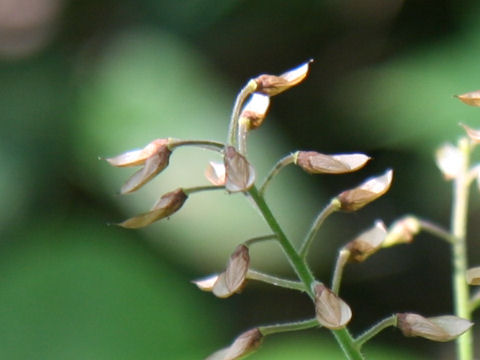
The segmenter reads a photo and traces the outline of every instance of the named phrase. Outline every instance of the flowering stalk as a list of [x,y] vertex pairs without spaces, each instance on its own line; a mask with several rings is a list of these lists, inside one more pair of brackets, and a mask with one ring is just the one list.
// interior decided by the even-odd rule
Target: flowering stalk
[[[454,180],[453,185],[452,233],[455,239],[452,246],[453,278],[453,290],[455,313],[458,316],[470,320],[471,316],[469,301],[469,291],[465,276],[467,269],[467,258],[466,237],[467,215],[469,188],[470,184],[468,180],[469,162],[471,148],[470,143],[468,138],[461,138],[458,144],[458,149],[462,155],[459,170]],[[459,360],[473,360],[473,335],[470,330],[457,339],[457,352]]]

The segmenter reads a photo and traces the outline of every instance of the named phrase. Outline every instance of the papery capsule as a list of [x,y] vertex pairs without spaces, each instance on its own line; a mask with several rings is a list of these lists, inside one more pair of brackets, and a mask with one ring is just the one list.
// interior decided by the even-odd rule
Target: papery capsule
[[480,90],[476,90],[478,91],[469,92],[459,95],[454,96],[456,97],[464,103],[471,106],[479,107],[480,105]]
[[388,190],[390,188],[393,176],[393,170],[388,170],[384,175],[369,179],[357,187],[353,189],[342,192],[337,198],[341,205],[341,210],[348,211],[355,211],[361,208],[385,194]]
[[228,192],[245,192],[253,186],[255,179],[255,171],[244,156],[237,152],[234,147],[230,146],[225,147],[224,161],[226,174],[225,187]]
[[421,228],[419,220],[412,216],[407,216],[400,219],[393,223],[390,227],[387,235],[382,245],[384,247],[394,246],[395,245],[405,243],[409,243],[413,241],[415,235],[420,232]]
[[467,270],[466,275],[467,283],[471,285],[480,285],[480,267],[475,267]]
[[262,94],[254,93],[250,98],[243,108],[239,118],[248,120],[248,129],[255,129],[259,127],[263,122],[267,114],[270,102],[269,96]]
[[317,284],[314,289],[315,293],[315,301],[316,317],[319,323],[325,327],[334,330],[344,328],[349,322],[351,320],[352,314],[350,307],[339,297],[329,289],[322,284]]
[[120,167],[128,167],[142,165],[146,162],[146,160],[155,154],[161,152],[166,152],[166,148],[169,142],[169,139],[156,139],[150,143],[142,149],[130,151],[124,153],[117,156],[104,159],[108,162],[113,166]]
[[311,174],[342,174],[356,171],[363,167],[371,158],[363,154],[344,154],[328,155],[312,151],[299,151],[295,157],[295,164],[302,168],[305,171]]
[[371,255],[380,249],[385,238],[387,234],[386,228],[382,221],[377,221],[373,227],[362,233],[344,247],[350,251],[350,255],[349,260],[355,262],[362,262],[368,258]]
[[243,333],[235,339],[233,343],[228,347],[220,350],[209,356],[204,360],[234,360],[239,359],[249,354],[257,349],[262,344],[263,336],[258,328],[254,328]]
[[254,79],[257,84],[256,92],[258,92],[269,96],[273,96],[278,94],[298,84],[306,78],[309,68],[309,64],[313,61],[311,60],[279,76],[271,75],[261,75]]
[[244,245],[239,245],[230,257],[225,271],[219,275],[217,280],[214,285],[212,290],[215,296],[222,298],[225,298],[241,291],[245,283],[250,260],[248,247]]
[[461,169],[463,161],[463,155],[461,151],[456,147],[450,143],[446,143],[436,150],[436,163],[439,169],[440,169],[446,180],[451,180],[457,177]]
[[154,222],[170,216],[176,212],[181,208],[188,197],[181,188],[179,188],[171,192],[164,194],[154,205],[150,211],[128,219],[118,224],[120,226],[126,228],[140,228],[151,224]]
[[453,340],[468,330],[473,326],[473,323],[465,319],[455,316],[450,315],[426,318],[420,315],[411,313],[401,313],[397,315],[397,326],[405,336],[412,337],[422,337],[433,341],[444,342]]

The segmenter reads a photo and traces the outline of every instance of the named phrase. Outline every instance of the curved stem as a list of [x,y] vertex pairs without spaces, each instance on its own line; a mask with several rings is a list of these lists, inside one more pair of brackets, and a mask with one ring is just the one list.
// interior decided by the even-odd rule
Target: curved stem
[[238,125],[238,120],[241,108],[241,107],[248,96],[255,91],[257,87],[257,83],[252,79],[247,83],[245,87],[241,89],[240,93],[237,95],[231,117],[229,127],[227,144],[234,146],[236,145],[236,136]]
[[[455,239],[452,246],[453,278],[453,292],[455,311],[455,315],[470,320],[471,316],[469,301],[469,291],[465,276],[467,268],[467,255],[466,232],[468,204],[469,186],[468,172],[470,152],[470,145],[467,138],[461,138],[458,144],[458,148],[462,155],[462,159],[457,177],[454,179],[453,188],[452,230],[452,233]],[[473,360],[473,338],[471,329],[457,339],[457,355],[459,360]]]
[[290,154],[280,159],[270,171],[263,183],[260,187],[259,192],[263,195],[267,187],[273,178],[285,167],[293,163],[294,163],[295,159],[296,153],[294,154]]
[[334,293],[338,295],[343,274],[343,270],[351,254],[351,253],[348,249],[344,249],[342,248],[339,252],[337,259],[333,276],[332,281],[331,289]]
[[262,335],[266,336],[272,334],[285,332],[303,330],[321,326],[315,318],[308,320],[288,323],[271,325],[266,326],[262,326],[258,328]]
[[302,282],[296,281],[287,280],[253,270],[249,269],[246,276],[248,279],[260,281],[276,286],[294,290],[298,290],[304,292],[306,291],[305,286]]
[[397,322],[397,318],[396,314],[386,318],[382,320],[373,326],[355,339],[355,344],[356,342],[357,346],[361,348],[363,345],[365,343],[375,336],[383,330],[387,328],[392,326],[396,326]]
[[193,193],[206,191],[217,190],[225,189],[225,187],[224,186],[210,185],[206,185],[204,186],[192,187],[188,188],[184,188],[182,189],[185,194],[188,195],[192,194]]
[[418,219],[421,229],[431,234],[452,244],[455,242],[455,237],[449,232],[436,224],[432,223],[432,222],[420,219]]
[[299,252],[303,259],[308,253],[310,247],[320,227],[326,218],[330,215],[336,211],[340,210],[340,204],[337,198],[333,198],[330,202],[318,215],[314,221],[301,246]]
[[263,242],[261,241],[271,240],[276,238],[276,235],[274,234],[270,234],[268,235],[260,236],[248,239],[243,243],[247,246],[253,245],[254,243]]
[[171,151],[172,150],[177,147],[184,146],[196,146],[215,151],[219,152],[223,152],[225,145],[224,143],[214,141],[206,140],[185,140],[173,139],[169,142],[168,147]]

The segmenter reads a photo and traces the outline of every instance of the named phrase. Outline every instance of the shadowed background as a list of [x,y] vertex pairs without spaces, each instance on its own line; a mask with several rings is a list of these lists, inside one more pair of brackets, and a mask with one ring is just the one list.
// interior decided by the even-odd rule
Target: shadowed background
[[[164,137],[225,140],[233,98],[249,78],[264,73],[279,74],[311,58],[315,59],[306,82],[273,99],[266,123],[249,137],[249,155],[261,179],[277,159],[294,150],[316,150],[326,153],[365,152],[374,158],[360,173],[340,176],[310,176],[297,169],[286,169],[273,182],[266,196],[289,236],[298,243],[316,214],[332,196],[392,167],[395,171],[394,185],[387,195],[355,214],[336,214],[326,221],[308,259],[319,279],[329,282],[337,249],[380,218],[388,224],[406,213],[416,214],[448,227],[450,212],[450,187],[435,166],[433,156],[436,147],[463,134],[459,121],[478,129],[480,111],[462,104],[451,96],[480,88],[479,64],[480,50],[480,7],[473,1],[390,0],[270,1],[199,0],[175,1],[150,0],[134,1],[0,0],[0,164],[0,357],[7,359],[200,359],[231,341],[237,334],[256,325],[307,318],[314,312],[307,297],[251,281],[243,293],[223,301],[198,290],[189,281],[221,270],[237,243],[269,231],[244,196],[218,192],[193,195],[177,215],[141,231],[130,231],[107,225],[146,210],[164,193],[177,187],[207,184],[202,174],[207,163],[218,158],[206,151],[179,149],[172,155],[169,169],[134,195],[115,195],[132,170],[111,168],[97,157],[115,155]],[[414,244],[383,250],[364,263],[346,268],[341,296],[351,305],[354,314],[351,329],[356,334],[391,313],[410,311],[432,316],[451,312],[449,247],[428,235],[420,235]],[[271,337],[252,359],[343,359],[327,331],[312,331]],[[404,339],[397,330],[387,330],[364,348],[369,359],[452,359],[452,344],[434,344],[418,339]],[[282,253],[271,242],[252,247],[251,254],[255,268],[287,277],[293,276]],[[475,243],[478,224],[473,220],[469,226],[472,266],[480,256]],[[478,191],[473,191],[470,218],[474,220],[479,212]]]

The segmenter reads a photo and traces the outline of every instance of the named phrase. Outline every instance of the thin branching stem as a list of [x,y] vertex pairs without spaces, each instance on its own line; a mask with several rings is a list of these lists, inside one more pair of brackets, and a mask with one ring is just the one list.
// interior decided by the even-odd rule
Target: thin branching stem
[[303,330],[314,328],[320,326],[316,318],[306,320],[302,321],[294,322],[287,323],[262,326],[258,328],[262,335],[265,336],[278,333],[294,331]]
[[272,179],[285,167],[295,162],[295,154],[289,154],[278,161],[270,171],[263,183],[260,187],[259,190],[260,194],[264,194],[268,185],[269,185]]
[[349,250],[347,249],[342,248],[339,252],[336,262],[333,276],[332,281],[331,289],[334,293],[338,295],[343,275],[343,271],[346,264],[351,254]]
[[396,326],[397,322],[397,315],[392,315],[380,321],[367,330],[356,338],[355,342],[360,349],[364,344],[383,330],[389,327]]
[[242,105],[250,94],[251,94],[255,91],[257,87],[257,83],[252,79],[241,90],[237,96],[234,105],[230,121],[228,134],[228,138],[227,142],[229,145],[236,146],[236,136],[238,129],[238,121]]
[[260,281],[276,286],[285,288],[304,292],[306,291],[305,286],[303,282],[295,281],[284,279],[274,276],[250,269],[249,269],[246,276],[248,279]]
[[188,195],[192,194],[193,193],[206,191],[219,190],[225,189],[225,187],[224,186],[210,185],[204,185],[206,186],[201,186],[186,188],[182,189],[185,194]]
[[326,218],[333,213],[340,209],[340,204],[337,198],[333,198],[330,202],[317,216],[312,225],[304,239],[299,252],[301,257],[305,258],[308,253],[310,247],[318,231]]
[[206,140],[185,140],[173,139],[169,142],[168,147],[171,151],[172,150],[177,147],[186,146],[195,146],[210,150],[216,151],[219,152],[223,152],[225,145],[224,143],[214,141]]
[[268,234],[270,235],[265,235],[252,238],[249,239],[244,242],[245,245],[248,246],[261,242],[274,239],[276,238],[276,235],[274,234]]
[[[458,143],[458,148],[462,155],[458,174],[454,180],[453,185],[452,233],[455,238],[452,248],[453,278],[453,295],[454,299],[455,315],[470,320],[471,316],[469,297],[469,291],[465,276],[467,268],[467,250],[466,237],[467,219],[469,188],[470,183],[468,178],[470,151],[470,144],[467,138],[461,138]],[[471,329],[457,339],[457,356],[459,360],[473,360],[473,337]]]
[[449,243],[453,244],[455,242],[455,238],[451,233],[440,226],[429,221],[420,219],[417,219],[419,222],[421,229],[430,234],[448,242]]

